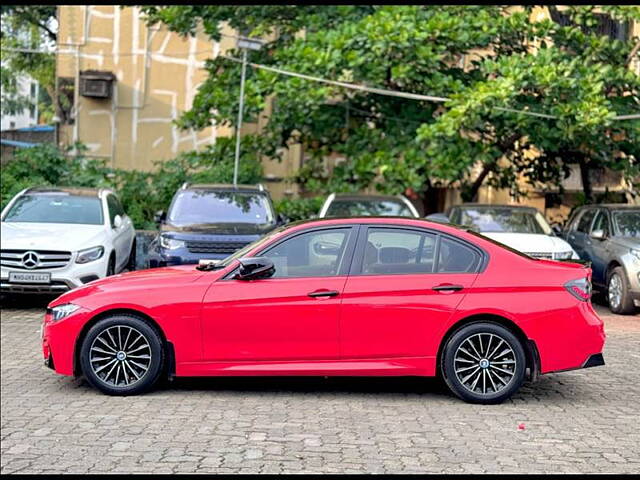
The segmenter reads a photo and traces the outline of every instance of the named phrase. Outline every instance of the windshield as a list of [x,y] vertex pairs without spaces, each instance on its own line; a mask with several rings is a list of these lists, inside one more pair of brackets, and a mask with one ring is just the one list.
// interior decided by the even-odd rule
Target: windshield
[[101,225],[103,221],[102,208],[100,198],[63,194],[57,194],[45,195],[39,194],[37,195],[26,195],[19,197],[7,213],[2,221],[10,222],[45,223],[80,224]]
[[172,202],[168,217],[170,223],[177,226],[224,223],[246,223],[260,225],[274,223],[274,216],[269,201],[265,195],[233,192],[196,191],[180,191]]
[[640,238],[640,210],[626,210],[624,211],[614,211],[612,216],[615,229],[616,235],[630,237],[635,237]]
[[329,206],[325,216],[342,217],[367,216],[399,216],[414,217],[412,212],[405,203],[399,200],[388,200],[366,199],[360,200],[336,199]]
[[483,208],[473,208],[455,209],[451,217],[451,221],[456,224],[468,227],[479,232],[531,233],[536,234],[551,234],[552,230],[542,215],[538,211],[507,208],[491,207]]

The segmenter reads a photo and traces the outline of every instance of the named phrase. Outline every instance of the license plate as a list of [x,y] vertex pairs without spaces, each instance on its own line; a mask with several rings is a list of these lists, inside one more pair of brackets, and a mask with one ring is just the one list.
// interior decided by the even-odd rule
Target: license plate
[[46,284],[50,283],[51,277],[51,273],[35,273],[9,272],[9,282],[24,283],[29,283]]

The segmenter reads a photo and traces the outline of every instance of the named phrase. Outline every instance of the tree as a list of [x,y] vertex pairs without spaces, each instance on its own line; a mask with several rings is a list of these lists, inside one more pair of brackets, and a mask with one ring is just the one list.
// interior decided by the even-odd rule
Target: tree
[[[248,114],[257,115],[273,97],[274,109],[262,134],[264,154],[275,157],[277,149],[299,141],[310,158],[298,173],[298,180],[313,191],[358,190],[371,186],[390,193],[416,192],[428,212],[434,208],[430,201],[434,187],[460,186],[464,199],[474,199],[481,185],[488,183],[521,194],[520,181],[560,185],[573,163],[581,166],[586,197],[592,196],[588,172],[600,166],[620,170],[630,179],[638,176],[639,121],[615,121],[614,116],[640,112],[640,82],[627,65],[638,38],[614,39],[600,31],[601,11],[620,21],[640,20],[640,7],[570,7],[561,13],[563,20],[532,21],[534,7],[458,6],[240,6],[234,7],[202,6],[143,7],[151,23],[164,22],[174,31],[192,35],[200,25],[211,38],[220,39],[222,22],[227,22],[235,29],[257,35],[278,34],[260,51],[251,53],[251,61],[305,74],[392,90],[450,98],[443,103],[372,94],[251,69],[248,73],[245,104]],[[237,96],[240,65],[221,56],[206,62],[210,77],[202,84],[191,108],[180,120],[182,127],[203,128],[211,123],[234,125],[238,107]],[[334,152],[348,159],[327,172],[324,158]],[[503,109],[526,110],[552,116],[532,116]],[[227,54],[239,58],[238,50]]]
[[47,47],[54,45],[57,39],[56,28],[56,6],[52,5],[39,6],[25,5],[4,5],[0,7],[2,28],[1,36],[2,46],[1,67],[3,96],[2,101],[2,113],[15,113],[31,106],[31,100],[18,91],[19,78],[24,75],[28,75],[37,81],[41,88],[41,95],[38,101],[41,113],[46,117],[53,117],[53,110],[52,101],[55,97],[55,56],[52,51],[47,51]]

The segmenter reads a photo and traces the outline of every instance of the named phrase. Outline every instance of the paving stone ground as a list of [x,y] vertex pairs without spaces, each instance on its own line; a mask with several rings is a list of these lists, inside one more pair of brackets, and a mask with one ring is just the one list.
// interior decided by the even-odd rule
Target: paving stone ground
[[509,402],[494,406],[467,405],[454,397],[436,380],[410,378],[383,379],[351,378],[267,378],[181,379],[140,397],[105,397],[80,380],[58,376],[42,364],[38,334],[45,302],[1,305],[1,473],[174,473],[185,472],[208,473],[524,473],[588,472],[633,473],[640,471],[640,316],[616,316],[599,306],[608,337],[604,353],[607,366],[544,376],[535,384],[527,384]]

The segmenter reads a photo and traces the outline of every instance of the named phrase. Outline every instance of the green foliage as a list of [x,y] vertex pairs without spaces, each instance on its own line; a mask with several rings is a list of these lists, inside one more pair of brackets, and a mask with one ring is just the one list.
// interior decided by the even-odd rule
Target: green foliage
[[[157,164],[155,172],[129,171],[108,167],[103,160],[86,158],[86,148],[79,143],[62,151],[49,143],[17,151],[14,159],[3,165],[0,186],[2,209],[21,189],[38,186],[76,186],[113,188],[119,195],[125,209],[137,229],[156,229],[153,218],[156,211],[167,209],[174,194],[183,182],[212,183],[231,183],[233,179],[233,156],[228,154],[233,139],[219,138],[215,144],[199,152],[186,152],[171,160]],[[242,157],[238,177],[239,183],[257,184],[263,176],[258,156],[247,154]],[[247,144],[252,145],[252,137],[247,137]]]
[[[257,35],[278,32],[280,36],[249,56],[251,61],[305,74],[394,90],[451,98],[443,104],[364,93],[279,75],[262,70],[248,69],[246,105],[248,115],[258,115],[272,96],[276,99],[264,133],[263,153],[271,156],[294,140],[300,143],[311,158],[297,175],[308,190],[320,192],[358,190],[371,185],[390,193],[403,193],[408,186],[426,198],[428,189],[438,186],[460,186],[466,198],[473,198],[483,182],[519,193],[520,178],[532,184],[560,184],[573,164],[585,169],[605,167],[622,171],[628,179],[639,178],[640,123],[636,121],[613,121],[613,116],[639,112],[640,80],[626,65],[638,38],[616,39],[598,33],[599,11],[618,19],[640,21],[640,6],[570,6],[560,12],[550,6],[553,16],[565,15],[568,20],[566,27],[553,20],[534,21],[533,7],[440,5],[434,6],[201,6],[143,7],[152,22],[163,22],[175,31],[189,35],[201,24],[212,38],[219,39],[222,22]],[[235,125],[240,65],[219,56],[207,62],[208,79],[201,85],[192,108],[180,120],[183,127],[204,128],[214,119],[219,125]],[[322,158],[333,153],[348,159],[329,173]],[[558,118],[527,116],[499,108],[545,113]],[[239,58],[238,49],[226,53]]]
[[286,198],[276,201],[274,205],[277,213],[285,216],[290,221],[305,220],[317,216],[324,202],[325,197],[317,196],[316,197],[302,198]]

